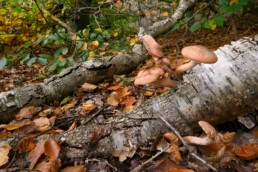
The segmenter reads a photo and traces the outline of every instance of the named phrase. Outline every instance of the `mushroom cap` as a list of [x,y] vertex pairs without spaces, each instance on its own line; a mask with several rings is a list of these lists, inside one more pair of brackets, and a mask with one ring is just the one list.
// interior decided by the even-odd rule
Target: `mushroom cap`
[[147,70],[143,70],[139,72],[135,79],[134,84],[137,85],[142,85],[149,84],[157,80],[160,76],[164,75],[164,73],[165,73],[163,69],[155,67],[152,68]]
[[164,56],[164,52],[163,54],[161,46],[155,41],[155,40],[151,35],[145,35],[141,37],[144,45],[145,47],[148,51],[150,55],[160,58]]
[[211,50],[203,46],[199,45],[195,45],[193,46],[188,46],[183,48],[181,52],[183,56],[187,58],[195,61],[201,63],[213,63],[217,62],[218,59],[216,54]]

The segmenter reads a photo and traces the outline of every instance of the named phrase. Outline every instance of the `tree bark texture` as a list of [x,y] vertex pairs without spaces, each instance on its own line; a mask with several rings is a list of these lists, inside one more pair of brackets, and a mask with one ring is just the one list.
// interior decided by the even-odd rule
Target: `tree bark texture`
[[94,59],[89,61],[77,64],[71,67],[64,70],[59,74],[47,79],[42,83],[37,83],[31,84],[21,87],[16,88],[10,91],[0,93],[0,123],[7,123],[14,118],[14,115],[22,108],[26,106],[41,106],[45,104],[49,104],[55,100],[60,100],[67,96],[72,94],[75,88],[81,85],[86,82],[91,83],[97,83],[101,81],[106,78],[111,78],[115,74],[121,74],[128,73],[133,70],[137,68],[139,64],[143,62],[146,58],[143,51],[139,49],[138,53],[120,55]]
[[[94,83],[102,81],[103,79],[112,77],[115,74],[123,74],[131,71],[138,67],[139,64],[143,62],[147,58],[144,54],[144,49],[140,46],[135,46],[138,51],[134,51],[133,55],[120,55],[97,59],[74,65],[74,66],[66,69],[59,74],[47,79],[43,83],[35,84],[30,84],[26,86],[17,88],[13,90],[6,92],[0,93],[0,123],[8,123],[21,108],[28,106],[40,106],[54,101],[55,100],[60,100],[73,92],[74,88],[79,86],[85,82]],[[190,6],[192,6],[195,0],[181,0],[178,7],[176,11],[172,16],[172,17],[160,22],[156,22],[153,26],[148,29],[146,33],[149,32],[153,35],[156,36],[169,30],[174,24],[183,17],[183,15]],[[141,36],[145,31],[143,28],[138,35]],[[152,31],[149,29],[153,29]]]
[[243,38],[240,40],[232,43],[232,45],[226,45],[215,51],[218,58],[218,62],[214,64],[202,64],[196,67],[184,75],[182,83],[175,90],[171,90],[155,98],[149,100],[127,113],[125,117],[118,117],[111,121],[98,122],[97,120],[91,123],[82,126],[72,131],[68,131],[61,134],[55,135],[57,140],[64,142],[74,149],[83,148],[85,155],[89,149],[90,141],[93,133],[95,129],[100,129],[102,137],[94,149],[95,153],[100,156],[109,155],[114,149],[118,148],[129,147],[129,142],[134,145],[141,146],[148,146],[149,142],[154,140],[157,134],[167,132],[168,129],[153,111],[153,107],[173,126],[183,135],[190,135],[201,128],[198,125],[198,121],[203,120],[208,122],[214,125],[234,118],[240,115],[254,112],[258,106],[258,94],[257,90],[258,82],[258,73],[257,69],[258,63],[258,48],[257,43],[249,38]]

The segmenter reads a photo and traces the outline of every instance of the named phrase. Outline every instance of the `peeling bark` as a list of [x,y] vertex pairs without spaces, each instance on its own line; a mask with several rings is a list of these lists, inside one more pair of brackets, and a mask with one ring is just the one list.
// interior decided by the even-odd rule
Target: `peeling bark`
[[[61,134],[55,135],[56,139],[65,143],[74,148],[82,148],[87,150],[92,153],[92,150],[87,149],[90,144],[90,139],[95,128],[102,129],[104,132],[94,151],[99,156],[109,155],[114,149],[118,148],[122,149],[124,146],[129,147],[129,141],[138,146],[147,146],[155,138],[156,134],[168,131],[168,129],[163,123],[153,112],[154,104],[161,114],[183,135],[190,135],[199,129],[198,125],[198,121],[203,120],[213,125],[230,120],[240,115],[247,113],[252,113],[258,106],[258,94],[257,90],[258,82],[258,73],[257,69],[258,63],[258,47],[256,43],[249,38],[244,38],[240,40],[232,43],[232,45],[225,45],[214,52],[218,57],[218,62],[214,64],[202,64],[196,67],[191,71],[184,75],[183,81],[176,90],[172,90],[168,92],[150,100],[135,108],[130,112],[126,114],[126,117],[117,118],[112,121],[107,121],[100,123],[94,122],[80,127],[72,131],[68,131]],[[83,155],[87,154],[86,150]]]
[[14,115],[22,108],[26,106],[41,106],[45,104],[49,104],[55,100],[60,100],[67,96],[72,94],[75,88],[81,85],[86,82],[93,83],[97,83],[101,81],[106,78],[111,78],[115,74],[123,74],[131,71],[137,68],[146,58],[146,57],[139,47],[138,49],[138,53],[134,53],[130,55],[127,54],[95,59],[85,62],[77,64],[73,66],[62,71],[60,74],[52,76],[51,78],[47,79],[42,83],[29,84],[25,86],[16,88],[10,91],[0,93],[0,123],[7,123],[14,118]]

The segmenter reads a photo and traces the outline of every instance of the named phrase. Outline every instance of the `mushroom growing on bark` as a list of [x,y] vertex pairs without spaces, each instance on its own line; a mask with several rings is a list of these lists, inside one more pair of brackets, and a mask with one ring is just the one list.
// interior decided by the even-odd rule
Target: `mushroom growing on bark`
[[149,84],[155,81],[160,77],[164,75],[164,73],[165,73],[163,69],[155,67],[145,70],[140,71],[136,77],[134,83],[136,85],[144,85]]
[[179,66],[176,70],[177,73],[181,73],[191,69],[197,65],[198,63],[202,63],[211,64],[217,62],[218,59],[216,54],[214,52],[207,48],[203,46],[199,45],[194,45],[196,46],[188,46],[183,48],[182,51],[182,55],[187,58],[191,60],[189,63]]
[[157,57],[160,58],[164,56],[164,52],[163,54],[161,46],[155,41],[155,40],[151,35],[145,35],[141,37],[144,45],[146,49],[147,49],[149,54],[153,57]]

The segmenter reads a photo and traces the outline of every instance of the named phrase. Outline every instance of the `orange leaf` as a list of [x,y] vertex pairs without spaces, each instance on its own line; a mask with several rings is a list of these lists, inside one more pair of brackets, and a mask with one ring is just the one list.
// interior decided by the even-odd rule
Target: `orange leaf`
[[81,105],[83,106],[81,107],[84,111],[84,113],[88,113],[95,109],[96,108],[95,104],[85,103]]
[[126,106],[123,111],[126,113],[130,111],[135,107],[131,105],[130,106]]
[[118,90],[120,87],[120,85],[114,85],[116,86],[112,86],[107,89],[109,90]]
[[124,96],[120,102],[121,105],[130,106],[134,104],[136,102],[135,97],[130,96],[126,96],[125,98]]
[[10,147],[7,141],[3,141],[5,142],[0,142],[0,166],[1,166],[7,163],[9,158],[8,156],[10,149]]
[[144,96],[148,96],[149,97],[153,95],[153,92],[149,91],[146,91],[144,94]]
[[164,12],[163,14],[162,12],[162,16],[168,16],[168,12]]
[[114,106],[118,106],[118,105],[120,101],[119,100],[119,96],[118,98],[117,91],[116,93],[115,91],[111,93],[107,100],[107,103],[110,105]]
[[45,146],[44,148],[45,142],[39,142],[39,144],[38,142],[36,146],[29,154],[29,160],[31,163],[29,168],[32,169],[33,169],[38,160],[44,152],[45,150]]
[[68,130],[72,130],[76,128],[78,120],[74,120],[72,124],[69,128]]
[[171,156],[177,160],[182,161],[182,159],[181,155],[179,151],[179,149],[177,145],[173,144],[169,149],[168,148],[166,152],[168,152]]
[[175,167],[173,168],[168,169],[164,172],[195,172],[193,170],[189,169],[182,169]]
[[41,111],[41,107],[27,106],[29,107],[26,107],[20,110],[16,116],[16,120],[26,119],[26,118],[30,119],[34,116],[39,112]]
[[81,50],[83,51],[87,49],[87,44],[88,43],[84,42],[80,49]]
[[[171,133],[165,133],[163,136],[172,143],[173,142],[178,138],[175,134]],[[174,144],[178,146],[181,145],[181,141],[179,140],[175,143]]]
[[243,144],[242,146],[238,146],[235,151],[235,154],[248,160],[252,160],[258,157],[258,145],[254,144]]
[[97,86],[93,84],[88,83],[84,83],[81,87],[82,87],[84,91],[91,91],[95,90],[98,86]]
[[0,138],[2,138],[7,137],[12,135],[12,133],[10,132],[0,132]]
[[30,151],[35,147],[34,138],[23,138],[25,139],[21,140],[16,148],[14,148],[14,151],[18,150],[23,149],[28,152]]
[[46,141],[44,147],[45,147],[45,151],[44,151],[46,155],[47,155],[49,160],[55,160],[57,158],[60,151],[60,147],[56,140],[52,137],[50,140]]
[[132,92],[130,91],[128,91],[128,87],[124,87],[126,88],[120,88],[117,90],[117,94],[119,98],[121,98],[127,96],[132,95]]
[[86,172],[86,168],[82,165],[78,165],[80,166],[70,166],[65,168],[60,171],[62,172]]
[[45,163],[47,162],[45,162],[38,164],[35,169],[40,171],[43,172],[57,172],[61,165],[61,163],[60,159],[55,159],[55,160]]

